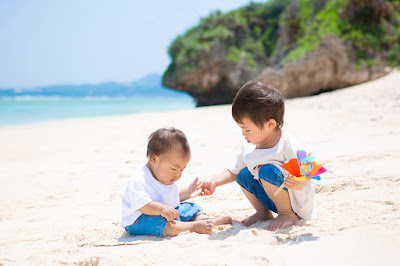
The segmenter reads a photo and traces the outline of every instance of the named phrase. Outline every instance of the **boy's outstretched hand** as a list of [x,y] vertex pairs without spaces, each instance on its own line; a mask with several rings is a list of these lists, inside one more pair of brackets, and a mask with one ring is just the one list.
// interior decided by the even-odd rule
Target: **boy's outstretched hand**
[[306,182],[302,181],[297,181],[295,180],[293,175],[289,174],[284,178],[284,183],[286,188],[294,190],[298,190],[302,189],[305,185]]
[[198,182],[199,178],[197,176],[188,187],[188,192],[190,196],[194,191],[195,193],[197,186],[198,188]]
[[201,189],[201,193],[200,194],[201,196],[205,196],[213,194],[216,188],[216,183],[214,181],[208,180],[203,180],[197,185],[197,189]]

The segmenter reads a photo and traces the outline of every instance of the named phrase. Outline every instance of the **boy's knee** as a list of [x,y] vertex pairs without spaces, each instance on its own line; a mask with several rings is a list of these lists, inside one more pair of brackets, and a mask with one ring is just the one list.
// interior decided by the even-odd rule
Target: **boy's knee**
[[253,177],[248,169],[249,168],[246,168],[242,169],[238,175],[237,182],[239,182],[239,183],[244,181],[245,180],[250,177]]
[[184,203],[180,203],[176,209],[178,210],[180,218],[176,220],[185,221],[192,221],[196,219],[199,215],[204,214],[205,214],[202,208],[197,204],[189,202],[182,202]]
[[[266,164],[268,165],[263,165],[259,170],[259,178],[271,184],[279,187],[284,181],[284,177],[282,173],[278,168],[271,164]],[[286,188],[283,189],[287,190]]]
[[273,165],[271,164],[267,164],[262,166],[259,168],[259,177],[265,177],[274,178],[283,179],[283,175],[279,169]]

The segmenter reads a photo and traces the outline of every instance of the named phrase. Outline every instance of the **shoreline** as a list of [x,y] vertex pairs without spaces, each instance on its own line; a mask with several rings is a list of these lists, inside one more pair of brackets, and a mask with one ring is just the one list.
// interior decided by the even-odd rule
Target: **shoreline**
[[0,98],[0,128],[22,125],[33,125],[37,123],[42,123],[75,119],[84,119],[94,117],[129,115],[134,114],[152,112],[159,112],[171,110],[185,110],[195,108],[194,100],[188,96],[183,97],[157,96],[147,96],[128,97],[54,97],[26,97],[33,100],[23,100],[17,99],[7,100]]
[[212,196],[191,199],[200,206],[212,217],[232,215],[233,225],[216,226],[211,236],[185,232],[175,238],[139,237],[127,236],[119,226],[121,194],[132,172],[146,161],[145,152],[148,135],[157,128],[173,126],[182,130],[187,134],[192,151],[192,158],[178,185],[187,185],[196,177],[202,179],[221,172],[234,163],[243,141],[240,130],[231,118],[230,105],[223,105],[165,112],[143,113],[119,116],[76,119],[0,128],[0,218],[0,264],[8,265],[25,264],[109,265],[144,264],[154,265],[187,264],[212,264],[331,265],[344,264],[367,265],[392,265],[397,259],[395,248],[400,245],[400,197],[398,193],[400,165],[400,71],[394,71],[387,76],[367,83],[314,96],[287,100],[284,127],[308,151],[312,151],[318,160],[331,160],[326,167],[333,172],[324,174],[321,181],[315,182],[318,219],[300,222],[286,229],[273,232],[267,231],[268,221],[245,227],[240,225],[239,221],[255,212],[235,182],[219,187]]

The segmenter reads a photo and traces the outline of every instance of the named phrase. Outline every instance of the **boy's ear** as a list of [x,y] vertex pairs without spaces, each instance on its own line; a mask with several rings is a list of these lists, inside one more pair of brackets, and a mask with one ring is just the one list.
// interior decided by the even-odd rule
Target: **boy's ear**
[[272,129],[276,127],[277,125],[277,124],[276,120],[271,118],[271,120],[270,118],[267,122],[268,127]]
[[154,164],[157,160],[158,158],[158,156],[157,155],[154,155],[150,156],[150,160],[149,158],[150,163]]

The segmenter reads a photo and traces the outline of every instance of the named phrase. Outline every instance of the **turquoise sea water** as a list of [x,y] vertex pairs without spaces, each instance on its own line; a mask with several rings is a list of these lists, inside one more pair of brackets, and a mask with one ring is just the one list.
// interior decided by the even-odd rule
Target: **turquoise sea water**
[[0,127],[59,120],[74,118],[105,116],[129,114],[147,112],[188,109],[191,109],[195,107],[194,99],[189,96],[180,96],[176,97],[170,96],[137,96],[135,97],[87,97],[83,98],[65,97],[29,97],[7,98],[0,98]]

